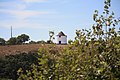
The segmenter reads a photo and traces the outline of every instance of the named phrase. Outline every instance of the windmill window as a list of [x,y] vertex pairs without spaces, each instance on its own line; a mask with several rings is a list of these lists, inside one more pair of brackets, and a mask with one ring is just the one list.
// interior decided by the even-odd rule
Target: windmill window
[[61,37],[60,35],[59,38]]

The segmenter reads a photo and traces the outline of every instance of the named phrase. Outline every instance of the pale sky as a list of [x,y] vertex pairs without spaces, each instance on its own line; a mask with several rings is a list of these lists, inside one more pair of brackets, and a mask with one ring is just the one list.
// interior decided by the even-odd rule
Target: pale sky
[[[36,40],[34,41],[41,40],[45,40],[45,41],[49,39],[49,31],[51,30],[55,32],[55,36],[56,35],[61,31],[63,31],[68,37],[68,39],[72,39],[73,40],[75,36],[75,33],[76,29],[84,29],[82,28],[90,29],[94,22],[93,21],[93,14],[96,9],[101,13],[103,12],[104,0],[0,0],[0,37],[6,39],[7,41],[10,37],[10,28],[12,25],[13,29],[13,35],[14,37],[19,35],[21,34],[25,34],[29,35],[31,40]],[[115,17],[120,17],[120,0],[112,0],[112,3],[111,10],[115,12]],[[116,27],[120,27],[120,26],[116,26]]]

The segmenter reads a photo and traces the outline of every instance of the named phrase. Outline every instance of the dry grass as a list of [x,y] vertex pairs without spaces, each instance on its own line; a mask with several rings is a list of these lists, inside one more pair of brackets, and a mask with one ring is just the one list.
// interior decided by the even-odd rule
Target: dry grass
[[[27,44],[25,45],[12,45],[0,46],[0,56],[12,55],[19,54],[24,52],[27,53],[31,51],[39,51],[37,50],[41,47],[47,47],[51,45],[45,44],[46,45],[40,44]],[[67,45],[58,45],[55,47],[60,48],[62,48],[66,46]]]

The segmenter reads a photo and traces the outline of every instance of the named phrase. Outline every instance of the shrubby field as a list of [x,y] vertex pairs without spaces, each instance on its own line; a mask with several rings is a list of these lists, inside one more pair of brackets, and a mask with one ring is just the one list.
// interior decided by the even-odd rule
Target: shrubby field
[[[0,46],[0,56],[3,56],[14,55],[22,53],[27,53],[36,51],[37,52],[40,47],[48,47],[52,44],[25,44],[23,45],[12,45]],[[67,45],[58,45],[55,47],[60,48],[67,47]]]
[[[26,45],[14,45],[4,46],[0,46],[0,52],[1,50],[0,55],[0,80],[4,80],[11,79],[15,80],[19,77],[17,73],[18,69],[21,68],[24,70],[29,69],[31,69],[31,65],[34,64],[36,64],[37,66],[38,62],[38,56],[39,58],[38,54],[38,50],[41,46],[41,48],[46,48],[46,49],[50,48],[51,45],[45,44],[47,45],[39,44],[30,44]],[[55,49],[60,50],[61,50],[68,45],[57,45],[55,48]],[[54,52],[55,54],[55,51]]]
[[110,12],[109,7],[110,9],[111,4],[111,0],[105,0],[104,5],[104,9],[103,14],[100,15],[98,10],[95,10],[94,14],[93,15],[94,25],[93,23],[92,29],[87,30],[85,29],[80,30],[76,30],[76,36],[74,41],[69,40],[70,45],[67,47],[61,50],[55,49],[55,46],[50,47],[46,49],[47,48],[40,48],[38,54],[38,64],[36,65],[34,64],[30,67],[32,67],[32,69],[28,69],[24,72],[25,71],[21,68],[18,70],[19,80],[35,80],[33,79],[42,80],[119,80],[120,78],[120,28],[119,30],[115,30],[115,26],[118,25],[118,24],[120,20],[116,19],[114,16],[114,12]]
[[[120,29],[118,30],[115,29],[118,24],[120,21],[114,17],[114,12],[111,12],[109,9],[111,5],[111,0],[105,0],[103,14],[99,15],[99,11],[95,10],[95,12],[93,15],[94,24],[91,29],[88,30],[84,29],[80,30],[76,30],[76,36],[74,41],[70,40],[68,45],[66,46],[68,47],[62,47],[58,48],[56,44],[52,44],[46,47],[40,47],[37,52],[31,52],[28,54],[19,54],[12,56],[8,56],[1,58],[0,63],[1,72],[0,75],[1,79],[5,78],[8,79],[12,79],[17,80],[15,79],[22,80],[120,80]],[[16,75],[14,77],[13,73],[14,74]]]

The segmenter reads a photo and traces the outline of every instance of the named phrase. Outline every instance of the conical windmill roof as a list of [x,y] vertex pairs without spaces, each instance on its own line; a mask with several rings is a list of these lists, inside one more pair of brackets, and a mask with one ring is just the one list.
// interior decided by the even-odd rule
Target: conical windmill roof
[[67,36],[62,32],[63,31],[59,32],[57,36]]

